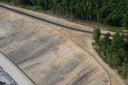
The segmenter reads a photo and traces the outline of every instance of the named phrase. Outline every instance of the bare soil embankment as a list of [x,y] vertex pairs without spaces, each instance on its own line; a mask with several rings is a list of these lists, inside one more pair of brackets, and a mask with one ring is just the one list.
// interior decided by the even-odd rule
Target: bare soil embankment
[[41,85],[109,85],[110,83],[109,76],[106,72],[95,60],[92,56],[91,54],[84,50],[70,39],[66,36],[55,30],[55,29],[44,22],[40,22],[36,20],[30,19],[24,16],[19,15],[5,10],[5,9],[0,8],[0,51],[4,52],[7,56],[23,70],[36,84]]
[[[70,45],[72,46],[73,45],[73,49],[78,49],[74,47],[74,44],[75,44],[75,46],[77,46],[78,48],[87,53],[90,52],[93,56],[90,56],[97,61],[96,62],[100,63],[98,64],[99,67],[99,64],[100,64],[101,67],[102,67],[103,70],[104,70],[104,72],[106,73],[109,79],[108,80],[109,80],[110,85],[125,85],[122,78],[113,71],[113,69],[110,68],[109,66],[103,62],[103,60],[98,56],[98,54],[95,52],[91,44],[92,40],[91,40],[91,33],[93,31],[93,28],[87,27],[87,26],[83,26],[78,24],[75,24],[76,23],[68,22],[69,21],[63,20],[64,19],[57,18],[52,16],[50,16],[45,14],[34,12],[33,11],[25,10],[26,9],[16,8],[16,7],[13,7],[5,4],[0,3],[2,5],[7,7],[9,7],[9,10],[12,12],[12,11],[17,10],[17,11],[15,11],[16,12],[15,14],[13,13],[15,17],[15,14],[17,15],[17,17],[19,17],[19,13],[20,13],[20,15],[22,15],[22,18],[23,18],[23,15],[25,19],[28,19],[26,21],[32,22],[31,21],[34,21],[34,23],[31,23],[31,24],[34,24],[37,23],[42,26],[42,25],[46,25],[44,27],[46,26],[46,28],[49,28],[52,29],[54,32],[57,32],[55,34],[58,33],[59,36],[64,36],[60,38],[64,39],[68,42],[70,41],[72,42]],[[104,31],[104,30],[101,30],[102,33],[104,34],[105,33],[109,32],[109,31]],[[70,84],[84,84],[84,83],[76,83],[76,82],[75,83],[70,83]],[[94,84],[95,85],[96,83],[91,82],[91,85]],[[82,81],[87,82],[84,79]],[[85,51],[85,48],[88,52]],[[32,27],[36,25],[32,25]],[[29,25],[29,23],[26,24]],[[49,32],[46,32],[46,33],[49,33]],[[47,72],[47,70],[44,71]],[[79,79],[79,81],[82,79]],[[100,83],[98,82],[99,85]],[[19,12],[17,12],[18,10]],[[18,15],[16,13],[18,13]],[[13,18],[11,20],[13,20]],[[31,20],[30,18],[32,18]],[[40,22],[41,24],[39,24]],[[37,30],[36,32],[38,32]],[[74,44],[72,44],[72,43],[74,43]],[[96,77],[94,79],[96,79]],[[85,84],[87,84],[86,82]],[[95,63],[92,63],[95,64]],[[10,9],[11,8],[11,10]],[[33,15],[35,15],[33,16]],[[11,24],[13,24],[11,23]],[[25,25],[23,24],[23,25]],[[4,31],[3,32],[4,33]],[[111,32],[113,34],[112,32]],[[39,34],[39,35],[41,35]],[[55,36],[56,37],[56,35]],[[2,38],[4,38],[2,37]],[[64,38],[64,37],[66,37]],[[59,38],[59,39],[61,39]],[[73,79],[71,78],[71,79]],[[8,11],[9,12],[9,11]],[[3,13],[4,13],[4,12]],[[29,19],[28,18],[29,18]],[[25,22],[26,23],[26,22]],[[19,24],[19,23],[18,23]],[[42,24],[42,25],[41,25]],[[19,25],[18,25],[19,26]],[[31,25],[30,25],[31,26]],[[29,26],[28,26],[29,27]],[[32,28],[33,29],[33,28]],[[42,28],[41,28],[42,29]],[[34,31],[34,30],[33,30]],[[45,31],[44,31],[45,32]],[[53,34],[53,33],[52,33]],[[34,35],[35,36],[35,35]],[[53,35],[52,36],[53,36]],[[67,40],[68,40],[68,41]],[[34,44],[33,44],[34,45]],[[72,45],[71,45],[72,44]],[[31,45],[30,46],[31,46]],[[15,52],[15,51],[14,51]],[[25,51],[26,52],[26,51]],[[30,51],[31,52],[31,51]],[[70,53],[70,52],[69,52]],[[78,53],[79,54],[79,53]],[[90,54],[89,54],[90,55]],[[84,55],[85,56],[85,55]],[[90,59],[90,58],[89,58]],[[28,59],[29,60],[29,59]],[[90,61],[89,61],[90,62]],[[107,73],[106,72],[107,72]],[[127,80],[126,80],[127,81]],[[97,82],[97,81],[96,81]],[[62,84],[62,83],[61,83]],[[90,84],[89,85],[90,85]],[[101,85],[102,85],[102,84]],[[103,85],[104,85],[104,84]]]

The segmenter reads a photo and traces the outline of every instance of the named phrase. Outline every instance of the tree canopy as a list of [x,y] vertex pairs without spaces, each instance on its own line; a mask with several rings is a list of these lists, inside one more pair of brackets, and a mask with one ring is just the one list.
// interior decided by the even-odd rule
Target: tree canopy
[[[99,35],[98,38],[96,36],[100,30],[94,30],[94,33],[93,34],[96,44],[99,48],[98,49],[97,48],[98,52],[104,60],[105,62],[109,64],[112,68],[117,69],[123,78],[127,78],[128,76],[128,35],[122,35],[117,32],[118,33],[115,33],[112,39],[108,38],[110,37],[110,35],[108,32],[105,36],[104,34],[104,38],[103,36],[101,39]],[[99,42],[96,41],[98,40]]]
[[92,36],[96,43],[98,43],[100,38],[101,33],[100,30],[101,29],[95,29],[93,32],[93,36]]
[[128,26],[128,0],[1,0],[3,1],[12,2],[16,2],[23,5],[31,5],[36,6],[36,5],[40,6],[41,9],[46,10],[52,11],[53,13],[60,14],[64,16],[67,16],[74,19],[78,19],[85,20],[90,22],[94,21],[95,22],[104,24],[112,26],[121,27],[127,28]]

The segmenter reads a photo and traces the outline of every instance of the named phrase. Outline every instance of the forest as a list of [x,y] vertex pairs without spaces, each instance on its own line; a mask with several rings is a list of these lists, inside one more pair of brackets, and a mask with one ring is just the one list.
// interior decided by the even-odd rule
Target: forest
[[110,38],[110,33],[105,34],[105,36],[101,38],[100,35],[101,37],[100,29],[95,29],[93,33],[93,38],[94,42],[93,45],[95,49],[107,64],[110,64],[108,65],[112,67],[112,68],[117,70],[119,74],[121,74],[122,77],[126,79],[127,77],[128,79],[128,35],[119,34],[118,32],[113,35],[113,38]]
[[25,6],[36,7],[33,9],[37,10],[42,9],[40,10],[51,11],[53,13],[58,14],[62,16],[66,16],[72,18],[72,19],[76,19],[83,20],[87,22],[96,22],[105,25],[115,27],[122,27],[126,29],[128,29],[128,0],[1,0],[6,2],[15,4],[16,5],[23,5]]

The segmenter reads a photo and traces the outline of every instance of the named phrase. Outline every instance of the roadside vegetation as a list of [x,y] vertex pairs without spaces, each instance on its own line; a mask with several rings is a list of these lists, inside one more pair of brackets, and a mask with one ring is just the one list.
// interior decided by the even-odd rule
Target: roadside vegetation
[[100,31],[100,29],[95,29],[93,33],[93,37],[94,43],[93,42],[94,47],[99,54],[107,64],[114,69],[116,69],[121,76],[126,79],[127,77],[128,79],[128,35],[122,35],[117,32],[114,34],[112,39],[110,39],[110,33],[105,34],[103,38],[102,36],[100,39],[101,34]]
[[29,9],[36,11],[45,11],[47,12],[56,14],[60,16],[60,15],[65,17],[70,18],[73,20],[79,19],[87,22],[95,22],[106,25],[106,26],[110,26],[109,28],[113,27],[127,29],[128,27],[128,0],[0,0],[2,1],[13,4],[14,5],[21,5],[21,6],[26,8]]

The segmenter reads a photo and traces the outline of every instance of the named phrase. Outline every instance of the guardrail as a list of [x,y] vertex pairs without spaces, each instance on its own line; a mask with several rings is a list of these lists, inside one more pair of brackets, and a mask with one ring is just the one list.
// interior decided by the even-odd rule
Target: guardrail
[[13,85],[18,85],[16,81],[6,72],[4,70],[0,65],[0,72],[2,72],[5,77],[6,75],[6,77],[12,84]]

